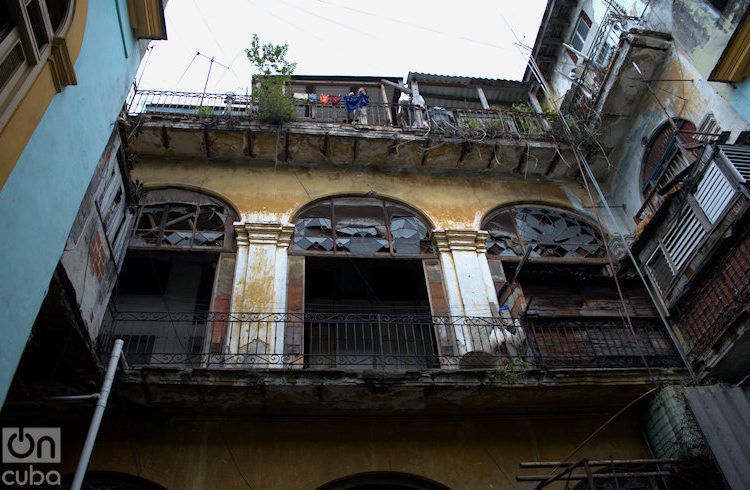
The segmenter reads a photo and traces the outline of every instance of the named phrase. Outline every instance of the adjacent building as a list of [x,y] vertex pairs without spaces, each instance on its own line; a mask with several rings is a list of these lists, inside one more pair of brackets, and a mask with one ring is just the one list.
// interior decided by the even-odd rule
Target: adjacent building
[[[117,141],[116,122],[146,46],[141,39],[162,39],[166,36],[162,6],[160,1],[13,1],[0,4],[0,163],[0,222],[5,232],[0,243],[0,276],[4,278],[0,294],[2,345],[0,349],[0,399],[4,399],[41,307],[53,279],[87,189],[101,160],[116,152]],[[70,299],[75,310],[80,306],[86,322],[99,322],[98,314],[89,317],[90,301],[81,296]],[[108,260],[104,241],[83,256],[90,255],[89,265]],[[74,241],[82,238],[88,242],[89,234],[72,236]],[[73,277],[73,282],[80,291],[84,286]],[[90,280],[85,287],[91,290],[97,288]]]

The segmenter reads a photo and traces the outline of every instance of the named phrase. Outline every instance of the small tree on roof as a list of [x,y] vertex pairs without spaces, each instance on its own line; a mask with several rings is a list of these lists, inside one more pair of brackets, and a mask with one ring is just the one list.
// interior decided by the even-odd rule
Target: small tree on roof
[[286,60],[288,44],[277,45],[270,43],[261,44],[257,34],[252,35],[250,48],[245,50],[248,59],[260,72],[259,83],[253,87],[253,98],[258,102],[258,116],[261,121],[276,124],[280,124],[293,120],[296,115],[292,95],[285,93],[284,88],[296,68],[296,63]]

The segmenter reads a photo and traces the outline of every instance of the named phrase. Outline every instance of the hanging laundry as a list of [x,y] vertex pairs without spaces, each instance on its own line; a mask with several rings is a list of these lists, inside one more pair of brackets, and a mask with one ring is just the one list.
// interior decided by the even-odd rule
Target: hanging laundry
[[355,95],[348,95],[343,97],[345,108],[348,113],[352,113],[357,109],[364,107],[369,103],[369,96],[365,93],[361,92]]
[[330,95],[330,104],[336,106],[340,104],[342,97],[339,95]]
[[313,103],[317,103],[319,100],[318,94],[312,93],[311,93],[307,95],[308,97],[308,102]]
[[320,94],[320,100],[321,104],[328,104],[331,96],[328,94]]
[[307,101],[308,99],[308,94],[304,93],[293,93],[293,98],[295,99]]

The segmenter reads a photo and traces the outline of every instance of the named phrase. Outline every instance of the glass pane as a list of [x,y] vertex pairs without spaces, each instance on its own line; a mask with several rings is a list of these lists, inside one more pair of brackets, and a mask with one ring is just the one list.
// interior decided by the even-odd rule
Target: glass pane
[[523,255],[523,250],[516,234],[515,228],[512,221],[511,211],[507,210],[497,214],[484,226],[488,232],[489,236],[486,246],[489,254],[502,256],[519,256]]
[[553,209],[526,207],[517,209],[516,214],[517,224],[521,237],[528,247],[532,248],[531,256],[588,258],[589,257],[602,257],[606,254],[601,236],[593,225],[570,213]]
[[384,210],[382,201],[377,199],[361,198],[343,198],[334,201],[335,226],[337,239],[336,245],[338,250],[348,251],[357,255],[373,255],[377,253],[385,253],[389,252]]
[[49,42],[46,28],[39,4],[39,0],[32,0],[27,7],[27,10],[33,33],[38,47],[40,48]]

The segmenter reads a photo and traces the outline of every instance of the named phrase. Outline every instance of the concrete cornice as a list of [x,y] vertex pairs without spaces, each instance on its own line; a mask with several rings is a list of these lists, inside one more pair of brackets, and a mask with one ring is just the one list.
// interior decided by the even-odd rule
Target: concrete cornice
[[468,251],[483,253],[486,251],[486,241],[489,234],[483,230],[472,230],[464,229],[462,230],[443,230],[432,232],[436,245],[439,252]]
[[[280,247],[289,247],[294,229],[292,225],[283,225],[279,223],[245,223],[241,225],[235,225],[235,229],[242,228],[242,233],[246,237],[248,244],[267,245],[276,245]],[[238,231],[238,241],[241,236]]]

